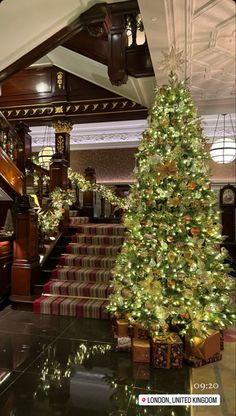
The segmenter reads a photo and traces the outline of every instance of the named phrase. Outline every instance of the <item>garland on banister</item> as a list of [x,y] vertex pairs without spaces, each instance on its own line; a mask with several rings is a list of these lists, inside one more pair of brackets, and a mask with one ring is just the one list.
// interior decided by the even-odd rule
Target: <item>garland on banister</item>
[[[72,205],[75,201],[75,197],[72,190],[63,190],[57,186],[49,195],[49,203],[47,211],[41,209],[38,213],[38,220],[40,232],[44,235],[51,235],[57,231],[59,224],[63,217],[64,208]],[[68,176],[72,183],[78,187],[82,192],[89,191],[98,192],[101,196],[111,203],[115,207],[123,209],[127,209],[128,199],[116,196],[114,192],[106,186],[92,183],[84,178],[84,176],[76,172],[69,168],[68,172]]]
[[62,190],[61,188],[57,187],[50,193],[49,198],[49,203],[47,211],[41,209],[38,213],[38,219],[39,229],[43,236],[47,235],[49,236],[58,230],[59,223],[63,218],[64,208],[68,207],[75,202],[75,196],[73,195],[73,191],[69,190]]
[[126,198],[121,198],[115,195],[115,193],[110,189],[106,186],[97,184],[96,183],[92,183],[84,178],[84,176],[74,171],[70,168],[68,170],[68,176],[72,183],[76,185],[81,191],[92,191],[97,192],[114,206],[118,208],[125,209],[127,204]]

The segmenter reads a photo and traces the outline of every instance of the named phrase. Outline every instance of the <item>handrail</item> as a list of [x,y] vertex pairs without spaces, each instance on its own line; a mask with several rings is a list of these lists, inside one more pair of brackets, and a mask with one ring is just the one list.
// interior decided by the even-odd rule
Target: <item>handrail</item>
[[27,162],[27,168],[31,169],[31,168],[35,170],[36,172],[40,174],[49,176],[49,170],[48,170],[45,168],[44,168],[36,163],[30,159]]
[[25,177],[21,171],[20,171],[12,160],[0,146],[0,175],[8,185],[9,186],[19,195],[23,195],[23,194],[25,190]]

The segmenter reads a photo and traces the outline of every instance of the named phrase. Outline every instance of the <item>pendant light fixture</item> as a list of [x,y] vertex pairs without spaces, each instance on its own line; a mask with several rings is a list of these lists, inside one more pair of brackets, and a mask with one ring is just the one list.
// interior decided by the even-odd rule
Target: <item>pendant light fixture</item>
[[51,144],[51,132],[49,127],[47,125],[45,128],[45,132],[43,142],[43,146],[41,150],[38,155],[39,165],[48,170],[50,165],[51,159],[54,153],[54,150]]
[[[222,114],[218,116],[214,133],[213,141],[210,149],[210,153],[211,157],[216,163],[223,164],[231,163],[235,160],[236,156],[236,137],[233,124],[231,114]],[[223,117],[223,130],[220,126],[220,117]],[[227,123],[227,129],[226,126],[226,121],[228,122],[229,119],[229,123]]]

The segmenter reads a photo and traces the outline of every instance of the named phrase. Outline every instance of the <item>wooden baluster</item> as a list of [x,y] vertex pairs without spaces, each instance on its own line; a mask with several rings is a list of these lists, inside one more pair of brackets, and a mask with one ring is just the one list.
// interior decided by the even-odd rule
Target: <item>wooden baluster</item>
[[103,197],[102,196],[100,200],[101,202],[101,211],[100,218],[105,218],[105,198]]
[[131,29],[132,42],[130,46],[132,47],[136,47],[137,45],[137,17],[137,13],[129,16]]
[[44,175],[40,174],[39,173],[38,186],[37,194],[40,206],[41,207],[42,207],[43,193],[43,176]]

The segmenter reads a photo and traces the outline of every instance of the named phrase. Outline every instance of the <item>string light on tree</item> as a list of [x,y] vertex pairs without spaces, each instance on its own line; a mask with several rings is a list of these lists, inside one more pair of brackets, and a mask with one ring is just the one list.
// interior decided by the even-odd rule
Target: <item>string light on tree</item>
[[219,247],[222,242],[221,229],[218,223],[219,213],[215,210],[216,198],[209,185],[207,162],[210,156],[204,151],[206,140],[202,133],[200,119],[196,117],[196,111],[185,81],[179,81],[176,74],[171,71],[168,85],[156,89],[154,104],[149,115],[149,125],[143,134],[137,155],[137,165],[135,171],[137,183],[132,186],[128,209],[124,219],[124,223],[128,231],[126,240],[121,252],[118,256],[113,273],[114,292],[110,297],[109,311],[141,324],[155,336],[165,334],[171,326],[178,326],[182,334],[205,336],[210,329],[218,329],[230,325],[234,316],[230,306],[233,281],[228,273],[229,267],[226,263],[227,252]]

